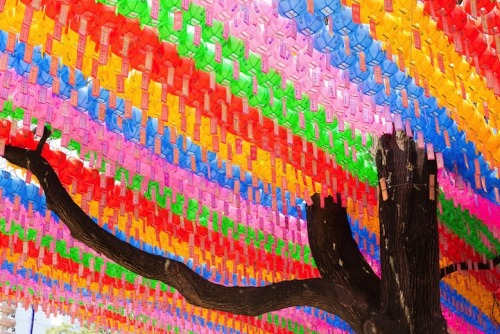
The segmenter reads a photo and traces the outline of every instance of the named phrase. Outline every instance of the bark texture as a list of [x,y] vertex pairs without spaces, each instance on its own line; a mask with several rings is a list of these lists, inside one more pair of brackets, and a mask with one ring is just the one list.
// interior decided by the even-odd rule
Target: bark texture
[[[379,202],[382,278],[377,277],[360,252],[353,238],[346,209],[341,206],[340,196],[324,198],[317,194],[312,197],[312,205],[307,208],[307,218],[310,247],[321,277],[301,280],[284,281],[261,287],[227,287],[213,283],[196,274],[183,263],[145,252],[119,239],[96,225],[72,199],[63,186],[54,170],[41,155],[44,144],[50,133],[46,130],[36,150],[32,150],[6,145],[4,157],[11,163],[31,171],[37,178],[46,196],[48,208],[56,213],[70,230],[73,237],[126,268],[145,277],[161,281],[176,288],[192,305],[239,314],[254,316],[292,306],[312,306],[337,315],[343,319],[358,333],[446,333],[447,329],[440,307],[439,282],[441,278],[466,264],[455,264],[439,270],[439,257],[436,202],[438,185],[436,180],[437,170],[435,161],[429,161],[423,151],[416,148],[414,141],[402,133],[382,136],[377,154],[377,166],[381,183],[381,198]],[[498,257],[487,264],[488,268],[499,263]],[[485,264],[480,264],[478,269],[487,269]]]
[[382,274],[381,313],[399,324],[400,332],[413,333],[447,333],[447,327],[440,308],[440,292],[439,245],[437,223],[437,165],[435,160],[429,160],[423,149],[417,149],[415,142],[402,132],[398,132],[394,135],[384,135],[380,140],[377,156],[377,168],[381,184],[386,183],[387,189],[381,188],[381,197],[379,201],[380,239]]

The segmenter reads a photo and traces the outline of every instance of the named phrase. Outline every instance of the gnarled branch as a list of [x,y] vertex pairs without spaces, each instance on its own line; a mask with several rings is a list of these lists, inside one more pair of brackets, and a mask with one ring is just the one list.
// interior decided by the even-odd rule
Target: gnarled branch
[[[491,270],[495,267],[500,264],[500,255],[498,255],[487,263],[479,262],[471,262],[473,263],[466,262],[454,263],[440,269],[440,278],[442,279],[448,275],[458,271],[479,270]],[[472,265],[472,268],[469,266]]]
[[358,296],[351,292],[348,285],[339,284],[320,278],[285,281],[261,287],[227,287],[210,282],[198,275],[182,263],[143,251],[107,232],[94,223],[72,199],[63,186],[54,170],[40,154],[45,138],[36,150],[32,150],[6,145],[4,156],[9,162],[22,168],[29,169],[37,178],[46,195],[48,208],[56,213],[69,229],[74,239],[78,240],[122,266],[144,277],[161,281],[177,289],[191,304],[207,308],[252,316],[292,306],[310,306],[319,308],[342,317],[356,329],[361,325],[349,318],[350,314],[345,312],[343,308],[356,309],[355,302]]
[[323,199],[323,204],[319,194],[315,194],[312,198],[313,204],[307,208],[307,222],[309,241],[314,259],[322,277],[330,280],[334,282],[340,282],[347,284],[361,292],[365,293],[367,299],[374,305],[379,305],[380,301],[380,280],[374,272],[361,253],[356,242],[353,238],[351,229],[347,215],[347,210],[341,206],[341,198],[338,194],[335,202],[331,196]]

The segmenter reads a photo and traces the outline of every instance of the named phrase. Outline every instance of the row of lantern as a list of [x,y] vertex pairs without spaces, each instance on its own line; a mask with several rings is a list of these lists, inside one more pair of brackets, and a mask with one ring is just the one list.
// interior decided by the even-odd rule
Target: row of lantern
[[[105,121],[109,129],[116,132],[120,132],[124,131],[126,138],[136,141],[140,141],[141,123],[142,117],[138,109],[133,108],[129,117],[124,117],[121,128],[118,124],[119,116],[123,111],[117,108],[124,108],[122,103],[117,103],[115,108],[107,106],[104,115],[100,115],[100,110],[103,105],[99,103],[99,99],[105,101],[108,95],[107,91],[101,88],[101,95],[98,97],[92,95],[92,85],[88,88],[84,87],[77,90],[78,94],[78,103],[77,108],[81,111],[85,111],[89,112],[92,118],[97,121]],[[161,143],[158,153],[169,157],[168,159],[172,160],[170,134],[168,128],[163,128],[163,135],[160,135],[161,131],[158,130],[158,120],[150,118],[145,129],[146,133],[145,144],[152,148]],[[351,136],[345,134],[343,135],[339,132],[335,139],[337,144],[335,150],[339,152],[339,161],[341,161],[340,157],[345,153],[343,142],[351,140]],[[186,148],[196,157],[196,161],[202,162],[200,156],[203,150],[197,145],[191,145],[191,141],[187,141]],[[61,74],[59,84],[61,88],[65,87],[63,91],[69,89],[69,84],[63,81],[68,80],[67,71],[64,66],[60,71]],[[353,171],[357,165],[364,166],[365,162],[360,152],[358,162],[350,162]],[[16,97],[19,105],[23,106],[23,98],[22,94],[17,94]],[[42,66],[39,66],[39,77],[47,78],[46,72],[41,71]],[[216,163],[214,154],[212,152],[208,157],[212,164]],[[338,176],[340,183],[344,178],[340,173]],[[372,167],[367,166],[363,169],[370,171]],[[48,80],[43,80],[46,86],[50,84]],[[355,142],[357,149],[361,151],[361,147]],[[64,119],[52,120],[59,123]],[[208,170],[201,165],[200,170]],[[320,162],[318,162],[318,170],[320,170]],[[183,162],[184,163],[189,163],[189,159]],[[179,139],[175,139],[174,143],[179,141]],[[285,138],[283,139],[285,142],[289,139]],[[37,100],[30,100],[32,103]],[[23,66],[28,66],[25,62]],[[45,95],[49,95],[45,90]],[[61,128],[65,125],[61,123]],[[215,170],[211,165],[211,170]]]
[[[21,60],[22,59],[23,51],[22,47],[17,47],[16,50],[19,50],[14,54],[16,55],[15,59],[16,60],[11,62],[11,65],[16,66],[16,68],[20,68],[21,73],[27,73],[29,66],[28,64]],[[97,106],[96,99],[92,98],[87,98],[89,94],[83,95],[79,100],[80,103],[82,103],[86,104],[91,103],[94,107],[89,109],[93,109],[95,114],[96,112],[97,114]],[[137,136],[138,138],[140,132],[138,128],[139,124],[134,124],[133,123],[134,126],[128,128],[134,130],[133,135],[129,136],[132,138],[138,139]],[[48,84],[52,77],[45,72],[40,72],[38,77],[42,77],[44,80],[44,84]],[[460,150],[468,152],[470,153],[468,154],[472,154],[475,150],[469,142],[468,146],[467,146],[463,144],[459,147],[465,148]],[[422,104],[422,108],[426,108],[425,100],[431,102],[431,106],[436,103],[431,99],[426,100],[425,95],[421,95],[419,100],[417,101],[422,101],[421,106]],[[448,129],[452,132],[452,136],[450,137],[452,142],[455,140],[454,132],[458,132],[456,131],[452,131],[453,129],[453,123],[452,123],[448,125],[452,127]],[[439,118],[444,124],[448,124],[446,123],[447,119],[447,116],[443,116]],[[391,103],[391,106],[398,108],[398,111],[401,111],[399,105],[399,108],[397,104]],[[44,62],[44,66],[40,66],[43,68],[48,66],[49,63],[46,59]],[[39,56],[40,56],[39,60],[43,59],[40,55],[35,52],[35,56],[34,59],[35,59]],[[70,91],[70,87],[66,87],[63,91]],[[467,165],[468,163],[467,161],[463,161],[462,165]],[[414,129],[418,130],[420,126],[415,126]],[[438,150],[442,147],[438,145],[437,145],[436,146]],[[471,159],[477,158],[474,156],[470,156]],[[140,116],[137,120],[136,118],[136,123],[140,120]],[[481,167],[485,166],[484,162],[483,164],[482,162]],[[443,141],[443,137],[441,137],[441,144]],[[444,114],[442,109],[441,108],[440,112]],[[321,146],[324,146],[329,142],[327,141],[326,143]],[[459,134],[463,139],[463,134]],[[474,175],[470,175],[470,177],[474,177]],[[340,146],[342,145],[337,145],[337,149],[339,146],[342,147]],[[21,44],[17,44],[19,45],[23,45],[22,42]],[[474,171],[473,174],[478,172]],[[107,96],[102,97],[105,99],[106,97]],[[136,113],[132,113],[137,115],[139,115]],[[443,128],[444,131],[447,128]],[[342,154],[342,151],[338,152]],[[490,194],[491,197],[494,194]],[[69,72],[66,72],[66,76],[67,74]],[[101,92],[103,91],[101,88]],[[410,89],[410,93],[412,92]],[[41,74],[46,73],[43,75]],[[122,105],[123,107],[123,104],[119,104]],[[342,159],[338,159],[341,160],[342,162]],[[124,123],[127,124],[127,122]],[[348,135],[347,138],[349,138]],[[411,111],[411,106],[410,109]],[[449,122],[449,117],[448,120]]]
[[[259,23],[266,23],[266,34],[255,33],[255,38],[250,40],[250,45],[257,44],[261,54],[266,54],[265,50],[269,50],[268,43],[275,43],[281,39],[287,46],[289,40],[291,50],[300,50],[306,48],[307,40],[293,33],[295,26],[288,21],[274,17],[272,8],[265,4],[253,4],[240,10],[240,6],[227,1],[223,4],[199,2],[213,11],[213,17],[226,22],[222,23],[214,20],[211,26],[207,28],[203,25],[206,21],[205,8],[197,6],[192,3],[184,8],[182,2],[160,1],[159,35],[163,38],[172,38],[177,41],[182,29],[174,30],[173,25],[174,12],[183,10],[181,23],[187,23],[194,26],[199,25],[203,26],[201,33],[204,38],[214,38],[222,44],[221,36],[225,30],[232,34],[241,34],[249,37],[249,32],[259,30]],[[281,14],[289,17],[310,15],[306,9],[306,1],[290,1],[286,0],[278,3],[277,9]],[[151,25],[150,21],[145,21],[149,14],[148,8],[137,4],[124,3],[121,7],[118,3],[117,12],[129,17],[138,17],[142,24]],[[357,29],[358,25],[352,21],[350,9],[345,7],[340,13],[340,19],[333,22],[333,30],[337,33],[343,33]],[[322,18],[304,19],[298,23],[298,28],[310,32],[320,29],[322,36],[328,29],[324,26]],[[320,11],[334,12],[338,14],[340,7],[339,1],[315,4],[316,15],[325,15]],[[482,92],[484,84],[475,78],[467,78],[469,85],[477,86]],[[455,69],[466,69],[458,63],[467,63],[461,58],[452,57]],[[428,62],[425,57],[418,60],[414,59],[418,68],[421,60]],[[486,96],[485,94],[476,94],[471,91],[476,99]],[[420,22],[421,29],[426,29],[426,22]],[[372,18],[371,12],[365,9],[366,16]],[[234,18],[230,29],[227,20]],[[417,11],[423,15],[423,10],[417,6]],[[262,39],[264,35],[273,37],[266,40]],[[420,74],[428,72],[419,67]],[[306,63],[315,64],[315,62],[307,59]],[[375,4],[370,3],[365,6],[370,7]],[[474,50],[470,48],[470,54],[474,54]],[[408,40],[400,39],[407,44]],[[453,78],[447,73],[449,79]],[[141,8],[135,9],[135,5]],[[114,21],[110,19],[112,26]],[[384,33],[378,33],[382,37]],[[291,45],[298,43],[296,47]],[[416,54],[420,50],[414,50]],[[405,9],[406,13],[411,11]],[[434,72],[435,67],[431,66]],[[400,48],[404,53],[404,48]],[[384,28],[382,24],[380,28]]]

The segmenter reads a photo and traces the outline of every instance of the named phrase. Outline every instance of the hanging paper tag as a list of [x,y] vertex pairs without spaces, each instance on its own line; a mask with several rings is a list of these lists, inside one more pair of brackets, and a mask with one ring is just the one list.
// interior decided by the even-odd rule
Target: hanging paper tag
[[376,22],[372,19],[370,19],[370,36],[375,40],[377,40],[376,26]]
[[60,78],[58,77],[54,77],[53,80],[52,89],[52,93],[58,95],[60,92]]
[[7,71],[8,67],[8,63],[9,55],[7,53],[4,53],[0,54],[0,71],[5,72],[3,71]]
[[223,35],[222,33],[223,38],[227,41],[229,36],[229,32],[230,26],[228,22],[226,22],[228,21],[224,22],[223,27]]
[[435,156],[433,144],[432,143],[428,143],[426,144],[427,148],[427,159],[430,160],[435,160]]
[[178,31],[182,29],[183,23],[183,12],[181,11],[176,11],[174,14],[174,22],[173,29],[176,31]]
[[205,10],[206,10],[206,14],[205,23],[207,26],[212,27],[213,23],[213,9],[209,6],[207,6]]
[[404,72],[405,70],[405,62],[404,55],[402,51],[403,50],[398,50],[398,66],[400,70]]
[[417,146],[419,149],[423,149],[425,148],[425,144],[423,136],[424,135],[420,132],[418,132],[417,145]]
[[360,9],[360,4],[355,2],[353,2],[352,5],[352,21],[357,24],[361,24]]
[[32,57],[33,53],[34,46],[32,44],[28,43],[26,43],[25,46],[25,50],[24,54],[23,61],[28,63],[31,64]]
[[439,169],[443,169],[444,167],[443,155],[442,152],[436,152],[435,155],[437,164],[437,168]]
[[60,41],[61,41],[61,39],[63,27],[59,22],[55,22],[54,27],[53,35],[55,40]]
[[[235,80],[239,80],[240,69],[239,65],[239,61],[237,60],[233,60],[233,79]],[[255,92],[254,94],[256,94]]]
[[36,84],[36,82],[38,75],[38,66],[37,66],[33,64],[31,67],[28,80],[30,84]]
[[151,5],[151,10],[150,15],[153,20],[158,20],[159,12],[160,7],[159,0],[152,0]]
[[421,38],[420,31],[416,29],[413,29],[413,34],[414,44],[416,49],[421,50]]
[[315,112],[318,111],[318,99],[316,94],[312,94],[310,97],[310,107],[311,111]]
[[6,46],[5,50],[8,52],[12,53],[14,50],[16,42],[16,36],[14,33],[10,32],[9,32]]
[[217,63],[221,63],[222,57],[222,46],[218,43],[216,43],[215,48],[215,60]]
[[307,36],[309,37],[306,40],[307,44],[306,45],[306,54],[310,56],[312,56],[314,48],[313,45],[314,45],[314,41],[312,37],[311,36]]
[[439,52],[437,56],[438,64],[439,68],[442,73],[445,73],[445,68],[443,55],[440,53]]
[[366,66],[365,53],[362,51],[361,50],[358,54],[360,66],[361,71],[366,72]]
[[345,54],[348,56],[352,55],[351,54],[350,45],[350,41],[348,35],[345,35],[344,38],[344,42]]
[[116,92],[119,93],[124,93],[125,84],[124,81],[124,76],[118,74],[117,76],[116,74]]
[[58,65],[58,58],[56,57],[52,57],[51,60],[49,72],[50,75],[54,77],[55,76],[57,75]]
[[[407,108],[408,106],[408,98],[407,94],[406,89],[402,89],[401,91],[401,95],[402,103],[403,107]],[[416,102],[416,99],[415,100]]]
[[384,8],[386,12],[393,12],[393,4],[392,0],[384,0]]
[[201,39],[201,27],[198,25],[197,24],[194,28],[194,33],[193,44],[199,47]]

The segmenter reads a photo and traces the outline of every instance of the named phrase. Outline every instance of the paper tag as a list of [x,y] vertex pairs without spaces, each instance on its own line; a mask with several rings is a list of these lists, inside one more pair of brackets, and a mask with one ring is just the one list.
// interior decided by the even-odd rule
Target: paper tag
[[437,164],[437,168],[439,169],[443,169],[444,167],[444,163],[443,156],[442,152],[436,152],[435,155]]
[[[407,94],[406,89],[402,89],[401,91],[401,95],[402,103],[403,107],[407,108],[408,106],[408,98]],[[416,99],[415,100],[416,102]]]
[[376,26],[376,22],[372,19],[370,19],[370,36],[375,40],[377,39]]
[[366,72],[366,66],[365,53],[362,51],[361,50],[358,54],[360,66],[361,71]]
[[83,53],[77,52],[77,55],[75,63],[75,68],[81,70],[82,70],[83,66]]
[[124,93],[125,84],[124,81],[124,76],[118,74],[117,76],[116,74],[116,92],[119,93]]
[[4,53],[0,54],[0,71],[7,71],[8,67],[8,63],[9,55],[7,53]]
[[210,27],[212,27],[213,23],[213,9],[209,6],[207,6],[206,9],[206,13],[205,24]]
[[173,29],[176,31],[181,30],[183,25],[183,12],[181,11],[177,11],[175,12],[174,13],[174,22]]
[[400,70],[404,72],[405,70],[405,62],[404,55],[402,51],[403,50],[398,50],[398,66]]
[[440,53],[439,52],[437,56],[438,64],[439,68],[442,73],[445,73],[445,68],[443,55]]
[[61,39],[63,27],[59,22],[55,22],[54,27],[53,35],[55,40],[60,41],[61,41]]
[[125,100],[124,111],[124,118],[128,119],[132,117],[132,102],[129,100]]
[[416,49],[421,50],[421,38],[420,31],[416,29],[413,29],[413,33],[414,43]]
[[194,33],[193,44],[197,46],[201,45],[200,44],[201,38],[201,27],[198,25],[197,24],[194,28]]
[[310,94],[310,107],[311,111],[315,112],[318,111],[318,99],[316,94],[312,94],[311,96]]
[[50,75],[54,77],[55,76],[57,75],[58,65],[59,64],[58,59],[57,57],[52,57],[51,60],[49,72]]
[[224,22],[223,27],[223,32],[222,37],[227,41],[229,36],[229,32],[230,26],[228,22],[226,22],[228,21]]
[[19,35],[19,39],[20,41],[25,43],[28,42],[29,34],[30,30],[30,26],[23,24],[21,26],[21,30]]
[[56,76],[56,77],[53,78],[52,89],[52,93],[55,94],[59,94],[60,92],[60,78]]
[[29,75],[28,80],[30,84],[36,84],[39,69],[38,66],[34,65],[31,65],[30,71]]
[[215,60],[217,63],[221,63],[222,59],[222,48],[220,44],[218,43],[216,43],[215,46]]
[[99,79],[93,79],[92,84],[92,96],[96,97],[99,96],[100,92],[100,83]]
[[6,51],[11,53],[14,51],[16,42],[16,34],[9,32],[6,46]]
[[152,0],[151,5],[151,11],[150,15],[152,19],[157,20],[158,20],[159,10],[160,9],[159,0]]
[[25,45],[25,50],[23,60],[25,62],[31,64],[31,63],[34,47],[32,44],[28,43],[27,43]]
[[393,12],[393,4],[392,0],[384,0],[384,8],[386,12]]
[[435,160],[435,156],[433,144],[432,143],[428,143],[426,144],[427,148],[427,159],[430,160]]
[[353,2],[352,5],[352,21],[357,24],[361,24],[360,9],[360,4],[355,2]]
[[477,18],[478,13],[477,10],[477,1],[475,0],[470,0],[470,13],[473,18]]
[[344,37],[344,41],[345,53],[348,57],[349,56],[351,55],[350,44],[349,38],[348,35],[345,35]]
[[375,82],[380,84],[384,83],[383,82],[381,67],[379,65],[375,65],[373,66],[374,76]]

